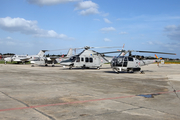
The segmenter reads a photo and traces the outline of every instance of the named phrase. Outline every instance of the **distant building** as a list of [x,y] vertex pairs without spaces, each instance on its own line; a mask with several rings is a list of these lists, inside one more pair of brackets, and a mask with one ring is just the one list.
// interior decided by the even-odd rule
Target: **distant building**
[[14,56],[16,54],[12,53],[6,53],[2,55],[1,53],[0,58],[1,60],[5,58]]

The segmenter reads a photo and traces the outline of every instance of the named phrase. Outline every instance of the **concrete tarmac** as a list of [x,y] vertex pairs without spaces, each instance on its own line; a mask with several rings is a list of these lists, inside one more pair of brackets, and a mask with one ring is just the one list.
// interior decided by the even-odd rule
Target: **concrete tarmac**
[[118,74],[112,71],[109,64],[105,64],[100,70],[92,69],[82,69],[74,68],[70,70],[59,65],[52,67],[39,66],[31,67],[31,65],[14,65],[6,64],[8,65],[0,64],[0,119],[3,120],[85,120],[151,120],[180,120],[180,113],[180,65],[176,64],[166,64],[159,67],[155,64],[141,67],[145,74],[135,73],[120,73]]

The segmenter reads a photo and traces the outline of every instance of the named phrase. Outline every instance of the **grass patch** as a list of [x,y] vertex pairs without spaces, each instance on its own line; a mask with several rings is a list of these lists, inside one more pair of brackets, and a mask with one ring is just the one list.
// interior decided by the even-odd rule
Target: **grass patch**
[[165,64],[180,64],[180,61],[165,61]]

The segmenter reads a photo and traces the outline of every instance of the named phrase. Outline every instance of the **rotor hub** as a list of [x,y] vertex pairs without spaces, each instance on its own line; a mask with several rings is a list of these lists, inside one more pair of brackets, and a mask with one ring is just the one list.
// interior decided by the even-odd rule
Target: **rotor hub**
[[84,49],[87,50],[91,48],[89,46],[85,46]]

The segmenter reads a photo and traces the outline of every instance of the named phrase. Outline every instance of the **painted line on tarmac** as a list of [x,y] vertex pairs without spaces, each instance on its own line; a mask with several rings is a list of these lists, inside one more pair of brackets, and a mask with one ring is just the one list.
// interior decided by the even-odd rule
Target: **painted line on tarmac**
[[[138,95],[132,95],[130,96],[113,97],[111,98],[95,99],[91,100],[80,101],[70,102],[62,103],[52,104],[40,105],[34,106],[24,107],[14,108],[4,109],[0,109],[0,112],[6,111],[19,110],[25,109],[36,108],[44,107],[53,106],[64,105],[73,104],[84,103],[97,101],[110,100],[116,99],[127,98],[135,97]],[[171,93],[176,92],[174,93],[180,92],[180,90],[176,90],[176,91],[163,92],[151,93],[144,93],[148,95],[149,94],[164,94]]]

